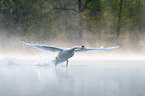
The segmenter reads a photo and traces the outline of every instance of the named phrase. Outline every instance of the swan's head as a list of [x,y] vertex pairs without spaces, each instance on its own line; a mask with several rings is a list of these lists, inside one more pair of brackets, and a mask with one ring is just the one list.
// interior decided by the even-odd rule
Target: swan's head
[[75,47],[75,49],[85,49],[85,46],[83,45],[79,47]]
[[72,48],[73,50],[78,49],[85,49],[84,45],[81,46],[77,47],[79,46],[75,47]]
[[85,49],[85,46],[83,45],[82,44],[81,49]]

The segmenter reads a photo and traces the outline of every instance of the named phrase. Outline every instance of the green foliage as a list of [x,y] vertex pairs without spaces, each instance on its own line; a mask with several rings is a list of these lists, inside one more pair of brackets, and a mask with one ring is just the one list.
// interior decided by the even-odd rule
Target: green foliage
[[39,30],[41,27],[42,21],[46,19],[49,15],[46,15],[51,11],[52,7],[50,4],[50,2],[48,2],[45,0],[14,0],[3,0],[0,2],[1,4],[0,8],[1,12],[1,17],[0,19],[2,23],[0,24],[3,25],[3,29],[4,29],[11,32],[11,33],[15,33],[20,32],[25,35],[26,34],[31,31],[39,31]]
[[[81,2],[81,12],[78,11],[78,0],[1,0],[0,3],[0,29],[6,31],[11,35],[12,34],[19,34],[23,36],[28,35],[35,35],[43,37],[44,39],[48,38],[59,37],[63,38],[62,34],[69,38],[71,40],[76,39],[76,37],[82,29],[83,34],[89,34],[87,38],[92,38],[92,36],[95,40],[96,38],[103,39],[112,38],[112,39],[116,38],[117,30],[118,26],[120,29],[121,34],[122,32],[122,38],[124,38],[128,31],[131,32],[135,32],[139,31],[137,35],[142,35],[145,28],[145,16],[144,18],[145,12],[144,13],[145,5],[145,0],[123,0],[122,2],[122,6],[120,14],[119,12],[120,4],[121,0],[80,0]],[[120,18],[120,22],[119,19],[119,15],[121,15]],[[81,26],[79,25],[81,22]]]

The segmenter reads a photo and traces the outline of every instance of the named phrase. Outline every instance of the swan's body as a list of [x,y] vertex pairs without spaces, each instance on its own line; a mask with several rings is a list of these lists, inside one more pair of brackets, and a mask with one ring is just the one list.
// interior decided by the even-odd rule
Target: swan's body
[[70,49],[65,48],[61,48],[53,46],[43,45],[31,44],[24,42],[20,42],[24,44],[25,44],[29,47],[34,47],[45,51],[58,52],[59,52],[58,56],[56,57],[55,64],[56,66],[58,64],[66,61],[66,67],[68,64],[68,59],[72,57],[73,56],[75,52],[84,52],[92,50],[114,50],[118,48],[119,48],[119,46],[104,48],[105,47],[95,48],[85,48],[84,46],[78,47],[68,48]]
[[74,55],[75,49],[77,49],[77,47],[75,47],[73,48],[64,50],[60,52],[56,58],[56,60],[55,64],[57,65],[59,63],[65,62],[66,61],[67,62],[66,65],[68,65],[68,60],[70,58]]

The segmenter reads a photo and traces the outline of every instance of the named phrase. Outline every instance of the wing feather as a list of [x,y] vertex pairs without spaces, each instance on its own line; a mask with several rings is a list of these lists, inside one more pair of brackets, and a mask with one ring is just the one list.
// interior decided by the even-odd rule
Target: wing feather
[[32,44],[24,42],[19,42],[26,45],[28,46],[26,47],[34,47],[42,50],[45,51],[58,52],[62,51],[63,49],[58,47],[45,45]]
[[75,52],[85,52],[93,50],[114,50],[119,48],[119,46],[114,46],[116,47],[111,47],[103,48],[105,47],[95,48],[88,48],[80,49],[76,49]]

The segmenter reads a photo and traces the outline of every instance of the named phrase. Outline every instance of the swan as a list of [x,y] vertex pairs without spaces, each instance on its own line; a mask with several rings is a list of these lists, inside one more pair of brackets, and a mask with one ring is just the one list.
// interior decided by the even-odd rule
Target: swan
[[19,42],[23,44],[24,44],[28,47],[34,47],[41,50],[53,52],[58,52],[58,54],[55,61],[55,66],[57,66],[57,64],[61,63],[66,61],[66,68],[68,65],[68,59],[72,57],[73,56],[75,52],[85,52],[93,50],[114,50],[119,48],[119,46],[111,47],[104,48],[104,46],[103,46],[99,48],[85,48],[85,46],[83,45],[79,47],[78,46],[70,48],[61,48],[53,46],[45,45],[32,44],[24,42]]

